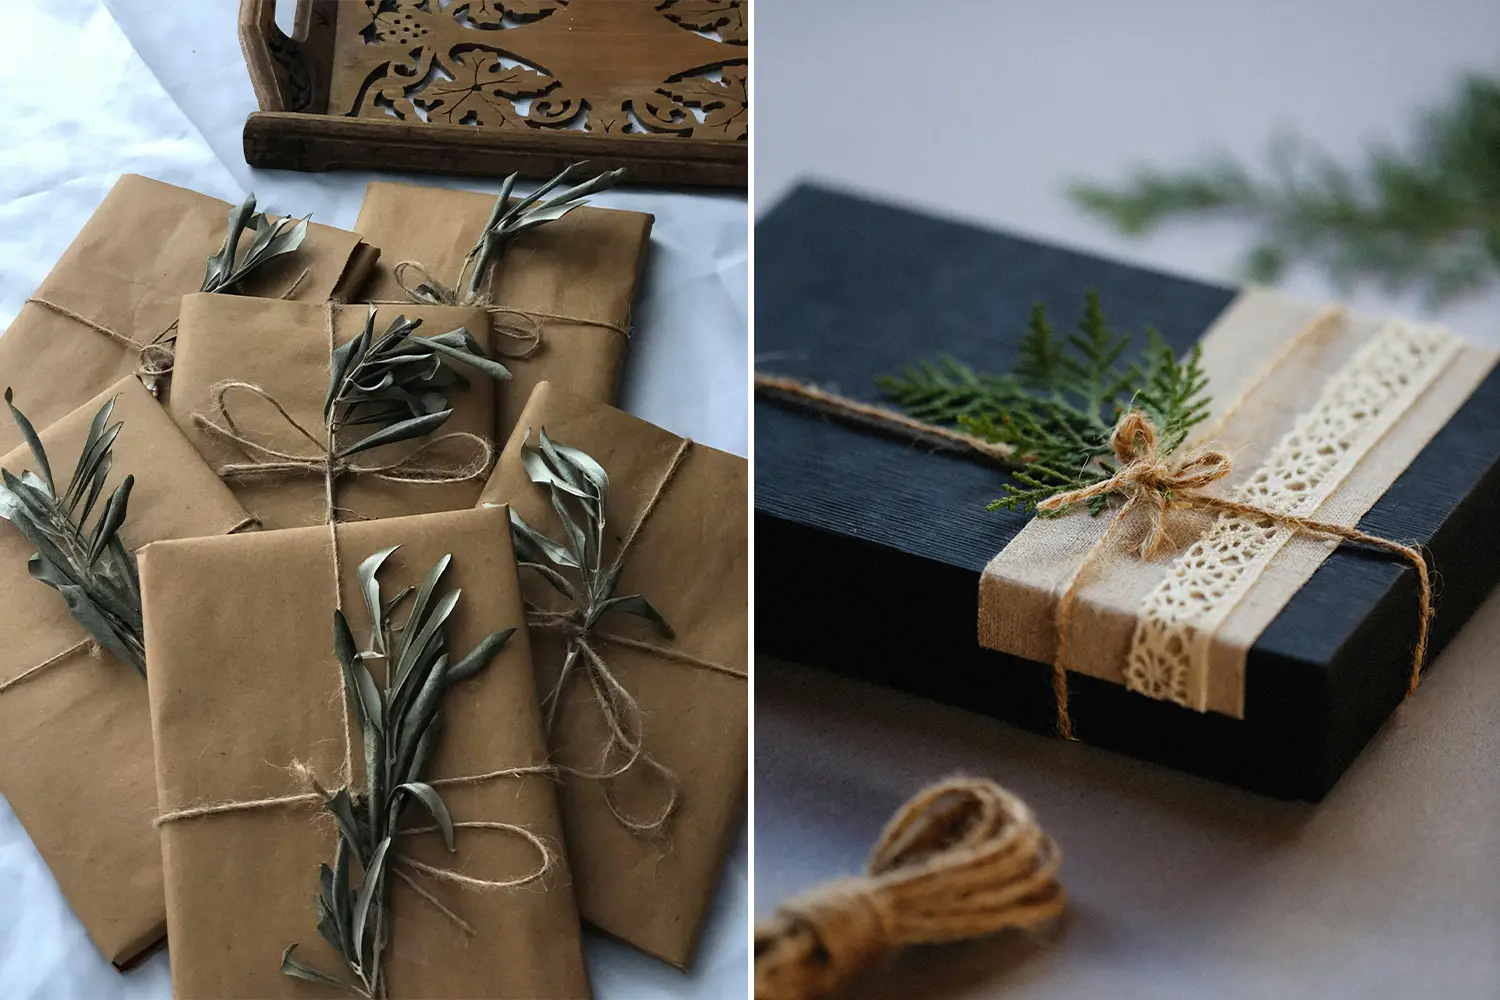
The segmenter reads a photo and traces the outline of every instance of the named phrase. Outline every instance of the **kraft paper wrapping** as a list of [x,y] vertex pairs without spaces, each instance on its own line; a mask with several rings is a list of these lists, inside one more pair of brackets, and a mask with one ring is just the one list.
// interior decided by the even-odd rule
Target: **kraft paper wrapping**
[[[554,317],[596,321],[629,331],[633,301],[648,249],[653,216],[644,213],[582,207],[517,239],[499,260],[490,291],[493,306],[536,313],[543,328],[541,347],[530,358],[505,359],[515,376],[512,391],[498,397],[496,439],[507,439],[536,383],[546,380],[594,402],[614,402],[628,340],[616,329]],[[452,286],[469,250],[476,244],[496,200],[492,194],[382,182],[370,183],[355,227],[383,248],[383,257],[361,294],[370,301],[405,300],[393,270],[400,261],[419,260],[437,280]],[[505,339],[496,338],[497,348],[507,350]]]
[[[161,940],[166,928],[160,850],[152,820],[157,806],[146,681],[106,651],[95,658],[83,650],[0,692],[0,791],[8,800],[96,945],[114,964],[125,967]],[[119,394],[112,418],[125,424],[114,444],[114,465],[105,487],[105,496],[129,474],[136,478],[120,537],[130,549],[161,539],[222,534],[244,524],[245,512],[136,378],[129,376],[40,433],[56,478],[69,479],[96,412],[111,395]],[[11,525],[0,523],[0,577],[6,597],[3,615],[8,640],[0,650],[0,684],[88,638],[57,592],[29,577],[27,560],[35,550]],[[15,475],[37,466],[24,444],[0,460]],[[32,409],[24,395],[16,400],[23,412]]]
[[[247,382],[264,388],[301,426],[322,438],[323,408],[329,382],[329,334],[327,305],[195,293],[183,299],[173,391],[168,407],[173,418],[214,467],[247,459],[237,446],[214,438],[195,423],[194,414],[213,415],[213,386],[228,379]],[[473,507],[484,484],[483,476],[457,483],[388,483],[368,474],[350,473],[339,477],[336,494],[339,520],[388,517]],[[267,529],[323,524],[327,507],[322,473],[231,481],[231,489]],[[422,448],[424,442],[454,432],[468,432],[491,441],[494,396],[512,392],[512,381],[498,381],[456,362],[451,366],[470,383],[450,390],[448,400],[454,414],[430,436],[373,449],[355,456],[356,464],[372,466],[395,461]],[[235,422],[250,439],[296,454],[316,455],[316,448],[266,402],[238,390],[225,399]],[[382,306],[376,311],[375,332],[377,337],[399,316],[423,320],[416,335],[438,335],[465,326],[488,352],[490,344],[484,310],[426,306]],[[334,306],[336,342],[342,344],[360,335],[370,311],[367,305]],[[476,453],[474,443],[454,441],[428,451],[430,458],[461,464]],[[352,427],[341,442],[369,434],[370,427]]]
[[[139,175],[123,175],[33,295],[138,343],[146,344],[168,329],[177,316],[180,296],[200,289],[208,257],[219,250],[226,233],[229,203]],[[27,302],[0,340],[0,380],[26,390],[33,422],[41,427],[59,419],[138,367],[136,349],[36,302]],[[237,294],[281,296],[304,270],[308,270],[292,297],[298,301],[347,300],[365,279],[380,252],[353,233],[310,222],[306,239],[296,252],[272,260],[243,283]],[[0,428],[0,449],[9,450],[22,440],[8,420]]]
[[[689,965],[725,859],[741,819],[747,787],[747,679],[601,640],[594,646],[642,708],[644,749],[680,779],[681,802],[661,841],[644,840],[625,829],[607,808],[604,782],[573,776],[562,779],[562,804],[580,909],[586,921],[682,968]],[[746,460],[693,443],[627,553],[616,594],[643,594],[675,629],[675,640],[663,640],[644,621],[622,614],[606,615],[600,631],[673,646],[686,654],[745,673],[748,668],[748,472]],[[616,542],[631,530],[682,443],[682,438],[623,412],[542,382],[535,390],[484,493],[484,502],[510,503],[532,527],[556,539],[562,530],[546,490],[530,482],[520,459],[527,429],[545,428],[551,438],[591,454],[611,477],[606,522]],[[564,766],[594,772],[606,735],[603,718],[587,681],[575,676],[566,689],[551,742],[555,761]],[[615,786],[623,808],[635,815],[653,816],[661,804],[661,788],[636,768]],[[554,633],[533,631],[539,696],[553,689],[565,655],[565,641]],[[555,608],[560,600],[549,584],[524,571],[521,590],[529,602]]]
[[[328,526],[154,545],[141,559],[161,809],[305,793],[287,769],[294,759],[308,764],[329,789],[338,787],[345,754],[342,675],[333,651],[334,571]],[[342,963],[315,930],[318,865],[332,860],[337,832],[321,805],[303,803],[177,820],[161,826],[174,996],[182,1000],[233,998],[326,998],[331,991],[280,973],[283,948],[297,942],[297,958],[326,972],[343,973]],[[565,862],[543,884],[485,892],[422,879],[421,885],[479,932],[473,940],[400,880],[392,878],[393,926],[385,964],[392,998],[588,997],[576,912]],[[443,554],[454,554],[443,586],[462,588],[464,594],[446,628],[451,647],[466,652],[488,633],[523,623],[506,510],[493,508],[339,525],[342,602],[362,649],[370,629],[354,570],[372,552],[400,543],[381,575],[387,593],[419,581]],[[484,672],[455,686],[444,700],[445,727],[428,773],[433,780],[546,762],[525,629],[520,629]],[[563,851],[554,781],[528,775],[442,789],[455,821],[495,821],[522,825]],[[515,835],[459,828],[453,855],[435,834],[399,839],[399,851],[422,862],[488,880],[515,878],[537,868],[537,852]],[[363,787],[363,754],[355,742],[355,787]]]
[[[1327,384],[1384,325],[1385,320],[1349,315],[1312,327],[1327,307],[1297,301],[1262,288],[1244,290],[1200,340],[1214,408],[1204,427],[1212,428],[1212,444],[1232,456],[1233,472],[1213,489],[1223,494],[1249,479]],[[1057,605],[1091,549],[1105,536],[1114,515],[1109,511],[1096,518],[1077,511],[1059,518],[1035,518],[987,565],[980,582],[979,642],[983,646],[1044,663],[1055,660]],[[1171,571],[1175,560],[1210,529],[1215,515],[1178,509],[1170,513],[1175,544],[1153,561],[1138,557],[1139,533],[1119,532],[1105,551],[1092,560],[1078,593],[1070,640],[1068,669],[1121,684],[1142,601]],[[1326,498],[1305,517],[1353,527],[1448,420],[1495,364],[1497,352],[1463,341],[1426,384],[1418,385],[1390,427],[1375,428],[1366,439],[1348,442],[1359,459]],[[1211,635],[1197,637],[1208,645],[1204,709],[1243,718],[1245,657],[1258,636],[1336,547],[1337,539],[1296,532]]]

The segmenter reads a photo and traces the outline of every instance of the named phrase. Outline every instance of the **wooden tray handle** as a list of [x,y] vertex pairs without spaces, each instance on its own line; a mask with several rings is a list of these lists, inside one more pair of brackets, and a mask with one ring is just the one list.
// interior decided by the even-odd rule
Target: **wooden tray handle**
[[308,34],[308,6],[299,2],[297,35],[288,37],[275,22],[276,0],[241,0],[238,28],[240,42],[258,104],[262,111],[314,111],[314,73],[303,51]]

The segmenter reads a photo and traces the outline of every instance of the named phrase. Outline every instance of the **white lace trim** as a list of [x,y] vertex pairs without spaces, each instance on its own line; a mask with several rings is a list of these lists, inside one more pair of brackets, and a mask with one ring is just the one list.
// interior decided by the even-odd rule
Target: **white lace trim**
[[[1329,379],[1313,409],[1302,414],[1252,477],[1234,491],[1233,498],[1281,513],[1308,516],[1318,508],[1461,351],[1462,340],[1443,329],[1392,320]],[[1241,516],[1221,515],[1206,535],[1175,561],[1164,580],[1143,599],[1125,670],[1125,686],[1141,694],[1206,711],[1209,649],[1220,626],[1293,534],[1293,529]]]

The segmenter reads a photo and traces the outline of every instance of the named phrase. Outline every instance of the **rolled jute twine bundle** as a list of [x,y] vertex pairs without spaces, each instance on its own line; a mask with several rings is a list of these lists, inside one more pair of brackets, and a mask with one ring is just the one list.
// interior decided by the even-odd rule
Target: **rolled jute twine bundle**
[[[1410,697],[1418,686],[1425,661],[1433,611],[1430,567],[1420,548],[1338,524],[1294,515],[1208,493],[1206,488],[1230,475],[1232,463],[1228,453],[1201,444],[1181,447],[1164,456],[1159,453],[1157,430],[1142,411],[1131,409],[1120,414],[1109,438],[1119,466],[1110,477],[1087,487],[1055,495],[1037,505],[1040,514],[1055,516],[1074,506],[1112,493],[1123,499],[1103,537],[1088,552],[1061,593],[1055,617],[1056,650],[1052,666],[1057,731],[1063,738],[1074,739],[1067,680],[1071,626],[1082,586],[1103,554],[1139,511],[1151,519],[1137,553],[1143,559],[1155,558],[1171,540],[1168,521],[1173,511],[1193,510],[1251,519],[1311,535],[1334,538],[1376,548],[1410,563],[1417,573],[1419,628],[1405,697]],[[1009,469],[1025,462],[1025,456],[1015,456],[1010,448],[786,378],[756,373],[756,393],[843,419],[852,424],[956,449]],[[1259,371],[1199,441],[1213,439],[1256,388],[1267,380],[1296,350],[1343,316],[1342,308],[1325,308],[1299,329]]]
[[[43,661],[0,683],[1,694],[68,660],[76,653],[86,650],[90,659],[97,661],[101,660],[104,650],[98,642],[90,637],[78,641]],[[254,517],[246,517],[222,534],[234,534],[260,526],[259,520]]]
[[926,787],[903,806],[890,821],[876,843],[864,875],[827,884],[788,901],[755,929],[755,1000],[814,1000],[830,995],[863,969],[906,946],[958,942],[1012,930],[1035,931],[1055,920],[1066,907],[1066,894],[1057,877],[1061,854],[1023,801],[989,780],[956,777]]
[[[564,691],[580,660],[608,734],[594,770],[559,768],[566,775],[604,782],[606,803],[616,821],[633,834],[645,838],[662,836],[680,804],[681,792],[679,776],[645,750],[641,709],[635,698],[617,678],[606,660],[595,648],[596,643],[608,643],[645,652],[657,657],[745,679],[748,674],[734,667],[696,656],[674,647],[610,633],[586,624],[586,595],[577,595],[573,607],[561,612],[527,602],[527,627],[561,634],[567,642],[564,663],[556,682],[542,701],[544,724],[550,738],[554,734]],[[638,765],[651,771],[666,786],[667,800],[656,814],[643,818],[632,816],[619,802],[612,782]],[[680,468],[693,443],[683,438],[648,500],[619,547],[608,575],[617,579],[630,548]]]
[[[105,325],[90,319],[73,310],[45,298],[31,296],[26,301],[40,306],[106,336],[136,353],[138,361],[136,370],[132,373],[139,378],[154,398],[160,398],[164,381],[172,372],[175,362],[175,332],[179,323],[176,319],[160,334],[149,343],[141,343]],[[290,300],[310,273],[310,268],[302,271],[282,293],[275,297],[280,300]]]
[[[627,327],[607,321],[539,310],[514,308],[495,305],[487,292],[459,292],[471,262],[466,258],[452,287],[434,277],[425,265],[416,260],[404,260],[394,265],[393,276],[411,304],[483,308],[490,315],[492,331],[514,343],[509,350],[496,346],[497,353],[509,359],[524,360],[533,356],[543,347],[544,320],[594,327],[614,332],[629,342],[630,333]],[[407,276],[408,272],[415,272],[419,279],[412,283]]]

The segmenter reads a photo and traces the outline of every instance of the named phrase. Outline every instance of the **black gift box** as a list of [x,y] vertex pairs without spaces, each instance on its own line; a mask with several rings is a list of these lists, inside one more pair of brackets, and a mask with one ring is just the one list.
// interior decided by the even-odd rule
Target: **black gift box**
[[[755,413],[757,650],[916,693],[1045,731],[1055,724],[1050,667],[981,648],[976,639],[978,584],[983,566],[1022,528],[1028,514],[985,511],[1007,475],[995,467],[757,396]],[[757,224],[757,367],[870,402],[882,403],[875,378],[945,352],[984,372],[1008,370],[1032,305],[1040,301],[1060,330],[1079,316],[1087,289],[1096,289],[1111,326],[1138,334],[1150,325],[1179,351],[1191,345],[1232,301],[1235,290],[1110,261],[817,188],[801,187]],[[1346,544],[1335,551],[1256,640],[1247,658],[1244,721],[1152,700],[1105,681],[1070,673],[1071,714],[1080,739],[1271,794],[1321,799],[1404,697],[1417,628],[1415,571],[1382,555]],[[1374,535],[1421,543],[1440,582],[1429,663],[1500,579],[1500,523],[1491,514],[1500,498],[1500,373],[1499,369],[1486,379],[1357,526]]]

